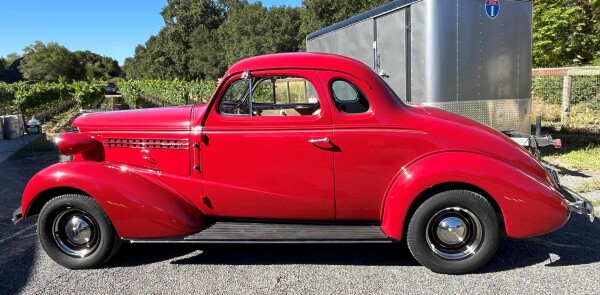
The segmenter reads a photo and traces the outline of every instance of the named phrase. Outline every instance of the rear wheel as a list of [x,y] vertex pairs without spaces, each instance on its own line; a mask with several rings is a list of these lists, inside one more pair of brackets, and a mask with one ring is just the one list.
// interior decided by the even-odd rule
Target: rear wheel
[[490,203],[482,196],[474,192],[463,190],[449,190],[435,195],[423,202],[416,210],[410,221],[407,232],[407,243],[412,254],[421,264],[438,273],[459,274],[475,271],[489,261],[494,254],[499,243],[499,227],[496,214]]
[[39,214],[38,223],[38,235],[43,248],[48,255],[56,262],[67,268],[76,269],[97,267],[112,257],[118,250],[121,241],[104,211],[92,198],[82,195],[71,194],[58,196],[46,203]]

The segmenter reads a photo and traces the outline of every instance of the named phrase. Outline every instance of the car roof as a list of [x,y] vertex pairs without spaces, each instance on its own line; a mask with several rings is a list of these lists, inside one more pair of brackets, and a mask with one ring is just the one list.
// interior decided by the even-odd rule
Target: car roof
[[345,72],[366,71],[372,71],[369,67],[362,63],[351,58],[339,55],[323,53],[313,53],[300,52],[296,53],[283,53],[264,55],[249,58],[239,61],[230,68],[225,75],[225,77],[238,73],[246,71],[277,69],[311,69],[332,70]]

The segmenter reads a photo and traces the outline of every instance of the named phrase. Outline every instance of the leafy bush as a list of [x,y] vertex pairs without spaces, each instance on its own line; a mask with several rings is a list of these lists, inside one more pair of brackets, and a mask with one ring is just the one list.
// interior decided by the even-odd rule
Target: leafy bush
[[53,106],[70,101],[75,101],[79,107],[88,108],[92,106],[103,97],[105,84],[104,82],[98,80],[90,81],[82,81],[71,83],[67,83],[63,80],[56,83],[36,83],[32,84],[25,82],[21,82],[10,84],[0,83],[0,103],[11,106],[19,110],[27,116],[39,113]]
[[532,92],[532,97],[535,99],[544,101],[550,103],[556,104],[560,104],[562,100],[563,82],[563,77],[557,76],[549,76],[547,77],[533,77]]
[[90,81],[79,81],[75,82],[71,85],[73,93],[73,97],[78,105],[83,108],[89,108],[96,107],[96,103],[103,97],[106,83],[100,80],[94,80]]
[[171,81],[161,80],[145,80],[121,81],[118,86],[124,99],[131,108],[136,108],[140,105],[138,100],[142,99],[153,98],[170,105],[183,105],[201,102],[206,102],[210,97],[217,85],[217,81],[204,81],[198,80],[190,82],[175,79]]
[[[600,77],[596,76],[572,76],[571,104],[587,103],[588,106],[596,110],[600,110],[600,103],[597,102],[600,100]],[[532,97],[536,100],[541,100],[548,103],[555,104],[562,104],[563,82],[563,77],[558,76],[551,76],[547,77],[534,77],[533,82]]]
[[9,104],[15,99],[14,93],[14,89],[12,85],[13,84],[9,84],[2,82],[0,82],[0,105],[4,105]]
[[195,102],[207,102],[211,97],[213,93],[217,88],[218,82],[213,80],[206,80],[204,81],[194,81],[190,83],[190,99]]
[[596,76],[576,76],[572,78],[572,90],[571,103],[576,104],[584,102],[587,102],[600,95],[600,77]]
[[139,81],[123,81],[118,84],[119,91],[122,93],[123,98],[130,108],[134,109],[137,108],[137,102],[141,97],[141,89],[139,85]]

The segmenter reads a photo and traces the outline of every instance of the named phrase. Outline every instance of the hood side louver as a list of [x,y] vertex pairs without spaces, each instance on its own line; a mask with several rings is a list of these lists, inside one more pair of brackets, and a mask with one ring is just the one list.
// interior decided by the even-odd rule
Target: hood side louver
[[110,148],[130,148],[153,149],[160,149],[183,150],[189,150],[189,140],[185,139],[144,139],[136,138],[138,139],[124,138],[105,138],[103,142],[103,146]]

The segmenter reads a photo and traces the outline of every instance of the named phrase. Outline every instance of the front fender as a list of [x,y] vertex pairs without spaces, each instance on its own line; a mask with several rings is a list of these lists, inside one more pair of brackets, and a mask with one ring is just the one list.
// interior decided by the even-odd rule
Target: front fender
[[507,235],[516,238],[523,238],[546,233],[558,229],[566,223],[569,217],[568,208],[557,191],[549,185],[542,182],[511,165],[488,156],[467,152],[445,152],[431,155],[421,159],[402,170],[392,185],[386,198],[382,212],[382,230],[389,236],[398,240],[402,238],[405,224],[412,204],[428,189],[441,185],[453,183],[462,183],[477,187],[489,194],[500,208],[503,216]]
[[56,164],[39,172],[30,180],[25,189],[22,200],[23,216],[27,216],[33,202],[47,191],[58,188],[72,188],[84,192],[98,202],[110,219],[120,237],[125,238],[156,238],[188,235],[200,231],[203,224],[203,217],[200,211],[191,203],[177,192],[162,183],[156,174],[145,170],[137,170],[124,167],[118,167],[105,162],[79,161]]

